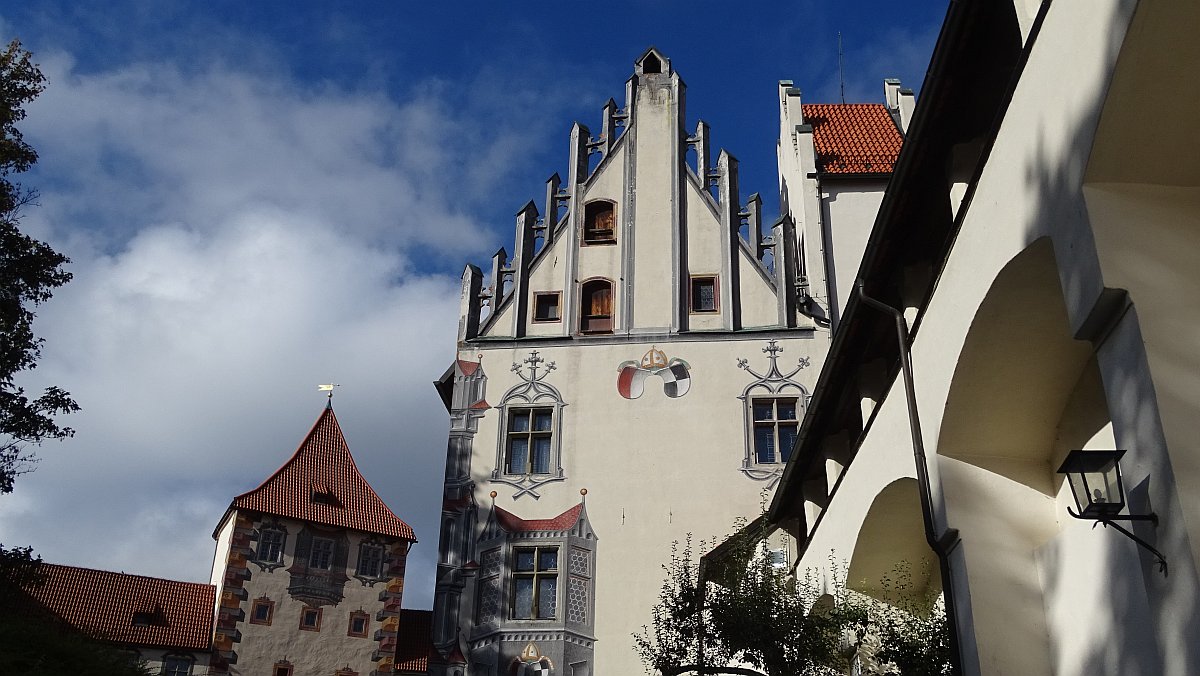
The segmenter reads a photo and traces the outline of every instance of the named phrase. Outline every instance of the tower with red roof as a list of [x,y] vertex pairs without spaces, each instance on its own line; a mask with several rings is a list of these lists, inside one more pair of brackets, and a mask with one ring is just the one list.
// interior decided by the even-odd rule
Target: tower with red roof
[[407,552],[416,540],[412,528],[389,509],[358,470],[331,405],[323,411],[294,454],[257,488],[235,497],[212,535],[217,542],[212,578],[216,591],[213,673],[283,676],[362,676],[394,672]]

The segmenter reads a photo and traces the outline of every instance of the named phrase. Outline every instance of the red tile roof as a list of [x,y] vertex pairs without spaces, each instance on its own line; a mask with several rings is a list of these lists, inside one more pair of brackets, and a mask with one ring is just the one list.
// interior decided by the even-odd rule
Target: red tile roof
[[[326,408],[293,456],[278,470],[257,488],[233,499],[230,509],[248,510],[330,526],[350,529],[416,541],[410,526],[395,515],[383,502],[357,469],[332,409]],[[334,500],[313,501],[314,493],[332,493]]]
[[818,171],[831,174],[891,174],[903,142],[903,137],[885,106],[881,104],[802,104],[802,113],[805,123],[812,125]]
[[[215,604],[215,587],[210,585],[45,563],[40,566],[46,576],[45,585],[26,591],[36,603],[70,626],[95,636],[121,644],[187,650],[208,650],[210,643]],[[134,612],[148,614],[149,623],[134,625]]]
[[478,362],[475,362],[463,360],[457,360],[458,366],[463,375],[468,376],[473,375],[480,365]]
[[427,671],[429,657],[432,650],[431,635],[432,611],[422,610],[402,609],[400,617],[397,648],[395,662],[395,670],[401,674],[410,672],[424,675]]
[[557,516],[550,519],[537,519],[527,520],[516,516],[499,507],[495,507],[497,523],[508,532],[543,531],[563,531],[572,527],[578,520],[584,504],[580,503]]

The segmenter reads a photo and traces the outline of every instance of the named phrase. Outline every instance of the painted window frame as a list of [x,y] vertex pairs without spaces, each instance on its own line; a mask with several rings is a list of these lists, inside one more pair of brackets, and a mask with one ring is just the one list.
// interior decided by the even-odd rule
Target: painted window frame
[[[368,637],[370,628],[370,615],[364,611],[354,611],[349,614],[347,629],[347,636],[360,638],[364,638]],[[363,621],[363,628],[360,633],[354,630],[355,620],[360,619]]]
[[[794,394],[786,393],[769,395],[752,395],[749,399],[751,434],[751,441],[754,464],[761,466],[784,465],[790,457],[791,448],[798,433],[804,407],[804,397],[798,393]],[[758,444],[758,433],[760,429],[770,429],[773,459],[763,460]],[[792,442],[785,451],[781,439],[780,430],[786,427],[792,428]],[[793,418],[784,418],[779,416],[779,405],[784,402],[790,402]],[[757,418],[758,408],[766,402],[770,402],[771,418]]]
[[[612,246],[618,243],[617,205],[615,201],[607,199],[595,199],[584,203],[583,208],[584,215],[580,237],[580,243],[582,247],[599,246]],[[592,226],[593,213],[598,217],[600,213],[610,213],[612,217],[612,227],[608,229],[597,229]],[[593,205],[607,205],[609,209],[598,212],[599,207]],[[607,238],[597,237],[595,233],[605,233],[610,233]]]
[[[271,625],[273,621],[273,614],[275,606],[275,602],[267,597],[263,596],[253,600],[249,617],[249,623],[267,626]],[[261,607],[267,608],[267,615],[265,619],[258,619],[257,614],[257,610]]]
[[[561,556],[563,548],[558,543],[550,544],[531,544],[525,545],[513,545],[510,550],[509,575],[509,606],[507,615],[508,619],[516,621],[534,621],[538,622],[558,620],[561,612]],[[530,604],[530,616],[526,617],[518,616],[517,601],[518,580],[531,579],[532,585]],[[548,616],[541,616],[542,587],[541,582],[553,580],[554,591],[553,610]],[[523,552],[533,552],[533,567],[528,570],[518,570],[517,557]],[[541,568],[542,555],[551,551],[554,553],[554,568]]]
[[[536,499],[540,497],[539,489],[548,483],[565,481],[562,461],[562,445],[564,409],[567,405],[558,389],[546,381],[546,376],[553,371],[553,363],[546,364],[539,357],[536,366],[531,364],[527,372],[514,363],[514,371],[521,377],[521,382],[507,390],[494,410],[498,417],[495,459],[490,478],[492,482],[508,485],[515,488],[513,500],[528,495]],[[509,474],[507,459],[510,420],[510,410],[520,408],[533,408],[548,407],[553,409],[550,454],[550,474]],[[526,363],[534,358],[533,354]]]
[[[562,322],[562,291],[540,291],[534,293],[534,301],[532,311],[532,323],[537,324],[553,324]],[[539,304],[539,299],[554,297],[554,302],[555,316],[552,318],[539,318],[538,314]]]
[[[616,286],[612,279],[604,277],[592,277],[583,280],[578,284],[576,293],[578,298],[578,323],[577,327],[579,335],[610,335],[614,333],[616,328]],[[607,314],[586,314],[585,308],[591,309],[592,303],[592,295],[596,292],[600,283],[606,284],[609,297],[608,302],[609,306]],[[607,328],[588,328],[588,322],[597,322],[601,320],[607,320]],[[592,292],[587,294],[588,288],[592,286]]]
[[[357,578],[364,579],[380,579],[386,576],[387,569],[388,549],[384,543],[371,540],[365,540],[359,543],[355,568]],[[369,551],[378,552],[375,572],[364,570],[365,553]]]
[[274,663],[272,669],[272,676],[292,676],[294,669],[294,665],[286,660],[281,660]]
[[[301,608],[298,628],[302,631],[320,632],[321,628],[323,611],[322,607],[305,606]],[[306,618],[310,612],[315,613],[316,619],[315,625],[310,626],[305,622]]]
[[308,568],[313,570],[326,571],[330,571],[333,567],[334,555],[337,548],[337,541],[333,538],[325,537],[314,535],[309,547]]
[[[702,274],[689,276],[688,301],[689,313],[694,314],[711,315],[720,314],[721,310],[720,303],[720,295],[719,276],[715,274]],[[712,308],[700,308],[697,306],[696,289],[696,283],[707,281],[711,281],[713,298]]]
[[[504,447],[503,462],[503,473],[508,476],[551,476],[554,470],[554,449],[556,445],[555,424],[555,407],[551,405],[507,406],[505,412],[506,417],[505,432],[503,442]],[[541,439],[548,441],[548,449],[544,471],[534,471],[534,441]],[[522,438],[526,441],[525,452],[524,471],[514,471],[513,462],[514,442]],[[537,429],[536,424],[541,414],[549,415],[549,425],[544,429]],[[524,419],[527,425],[521,430],[514,430],[517,419]]]

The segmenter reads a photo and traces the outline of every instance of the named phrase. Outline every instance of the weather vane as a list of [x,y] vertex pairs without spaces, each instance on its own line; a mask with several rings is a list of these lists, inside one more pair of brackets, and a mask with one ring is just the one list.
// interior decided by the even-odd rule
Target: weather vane
[[340,384],[335,383],[318,384],[318,391],[327,392],[328,406],[331,407],[334,388],[340,387]]

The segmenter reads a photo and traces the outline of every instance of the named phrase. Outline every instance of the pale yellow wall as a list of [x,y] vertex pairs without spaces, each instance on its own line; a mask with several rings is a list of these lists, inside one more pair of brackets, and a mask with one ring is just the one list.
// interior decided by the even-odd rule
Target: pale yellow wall
[[775,292],[756,268],[757,262],[743,250],[738,252],[741,257],[740,272],[741,314],[742,326],[748,328],[778,325],[779,316]]
[[[665,397],[659,378],[647,378],[645,393],[639,399],[625,400],[616,390],[619,363],[642,358],[651,343],[539,347],[539,356],[557,367],[543,381],[558,388],[567,404],[563,411],[562,459],[567,481],[541,487],[542,498],[512,500],[513,488],[488,480],[496,465],[499,415],[492,409],[481,418],[472,456],[477,501],[485,512],[491,505],[488,491],[498,491],[497,504],[523,518],[548,518],[580,502],[580,488],[587,488],[588,515],[597,534],[596,669],[597,674],[638,674],[643,670],[632,646],[631,634],[650,621],[649,610],[656,601],[671,543],[693,533],[697,540],[727,535],[736,517],[757,517],[765,483],[751,480],[738,471],[744,458],[743,411],[738,395],[754,379],[735,364],[740,356],[761,372],[767,368],[763,338],[716,342],[655,342],[668,358],[681,357],[691,365],[692,389],[682,398]],[[508,366],[529,356],[529,349],[483,349],[488,401],[498,406],[505,390],[521,382]],[[779,367],[789,372],[801,357],[823,348],[824,340],[785,339]],[[815,367],[802,370],[795,379],[811,390],[818,372]]]
[[635,225],[633,235],[635,239],[633,329],[667,328],[672,325],[673,278],[670,260],[672,249],[672,201],[676,198],[677,188],[672,176],[682,180],[680,159],[672,155],[670,140],[677,128],[669,101],[669,90],[642,87],[637,90],[637,116],[635,126],[635,168],[637,195],[634,210]]
[[887,181],[847,181],[827,180],[822,183],[822,197],[824,226],[833,241],[825,241],[826,257],[832,252],[834,278],[836,286],[836,295],[840,317],[852,292],[864,250],[883,196]]

